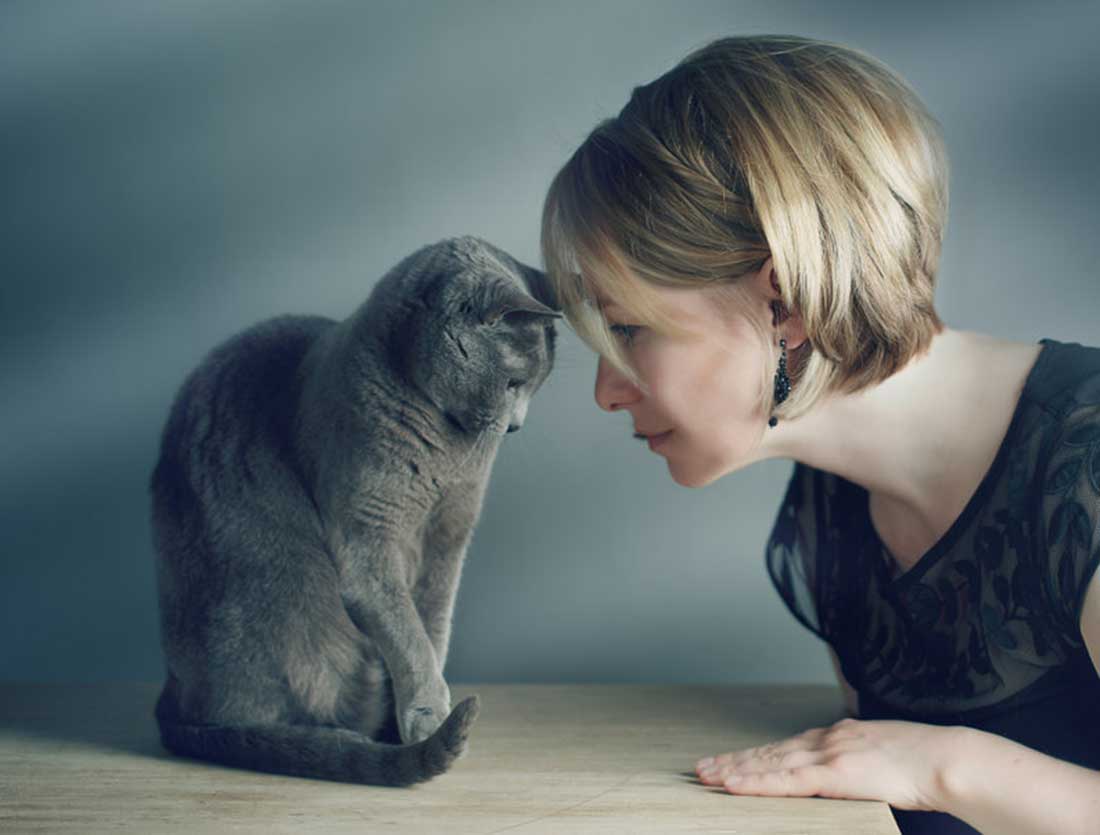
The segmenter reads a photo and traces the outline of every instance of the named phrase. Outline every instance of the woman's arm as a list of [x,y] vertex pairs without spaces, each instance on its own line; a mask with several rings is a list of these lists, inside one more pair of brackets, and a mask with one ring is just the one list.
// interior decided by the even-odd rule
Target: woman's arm
[[[862,721],[847,718],[827,728],[814,728],[788,739],[700,760],[695,767],[704,785],[724,786],[732,794],[779,796],[813,796],[884,801],[900,809],[949,812],[989,835],[1073,835],[1100,831],[1100,772],[1051,757],[1002,737],[965,726],[942,726],[891,720]],[[1080,628],[1094,665],[1100,666],[1100,574],[1093,576],[1083,606]]]
[[1002,737],[965,726],[942,726],[891,720],[864,721],[845,719],[827,728],[815,728],[786,740],[700,760],[695,767],[704,785],[724,786],[732,795],[807,796],[884,801],[898,809],[948,812],[988,835],[1074,835],[1097,832],[1100,821],[1100,773],[1057,759]]
[[959,727],[958,731],[967,738],[959,746],[957,759],[946,768],[942,782],[943,795],[936,806],[989,835],[1084,835],[1100,831],[1100,773],[1044,754],[1000,736],[971,728]]
[[[998,736],[967,728],[972,733],[966,743],[960,746],[960,756],[944,771],[944,809],[986,833],[1055,833],[1060,834],[1100,832],[1100,773],[1053,758]],[[1099,571],[1090,580],[1083,604],[1080,625],[1083,638],[1094,665],[1100,674],[1100,575]],[[1096,721],[1100,721],[1100,708],[1098,704]]]

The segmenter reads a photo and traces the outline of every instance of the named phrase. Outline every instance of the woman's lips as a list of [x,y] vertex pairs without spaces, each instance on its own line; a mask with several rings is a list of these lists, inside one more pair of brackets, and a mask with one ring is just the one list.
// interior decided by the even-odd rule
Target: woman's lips
[[669,437],[672,433],[672,429],[655,435],[647,436],[648,444],[651,451],[653,451],[660,447]]

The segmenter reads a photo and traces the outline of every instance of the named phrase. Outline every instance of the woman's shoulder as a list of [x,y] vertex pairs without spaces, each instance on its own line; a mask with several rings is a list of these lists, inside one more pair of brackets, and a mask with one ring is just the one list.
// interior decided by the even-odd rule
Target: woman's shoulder
[[1100,421],[1100,347],[1044,338],[1039,341],[1044,347],[1037,361],[1026,395],[1056,417],[1066,418],[1072,413],[1079,412],[1092,413]]
[[817,530],[820,535],[838,536],[844,533],[851,533],[854,525],[862,521],[866,509],[867,493],[863,487],[833,472],[795,460],[793,466],[781,509],[804,526]]
[[1086,590],[1100,562],[1097,534],[1100,529],[1100,349],[1075,343],[1061,343],[1050,340],[1046,350],[1051,352],[1038,391],[1049,419],[1048,431],[1037,454],[1036,474],[1030,479],[1038,511],[1034,527],[1037,538],[1036,565],[1047,573],[1043,587],[1055,594],[1051,605],[1053,616],[1072,645],[1080,641],[1079,625]]

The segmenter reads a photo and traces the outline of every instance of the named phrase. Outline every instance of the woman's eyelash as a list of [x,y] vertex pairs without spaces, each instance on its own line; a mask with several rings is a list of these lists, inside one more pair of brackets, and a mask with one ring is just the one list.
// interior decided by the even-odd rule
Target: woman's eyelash
[[614,324],[609,327],[611,332],[623,338],[628,344],[634,337],[634,336],[641,326],[621,324]]

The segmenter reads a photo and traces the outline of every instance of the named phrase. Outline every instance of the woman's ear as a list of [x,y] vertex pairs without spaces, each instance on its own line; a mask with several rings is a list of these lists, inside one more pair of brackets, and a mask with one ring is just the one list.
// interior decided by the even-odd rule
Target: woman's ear
[[[796,312],[788,312],[779,311],[779,321],[777,325],[780,337],[786,340],[788,350],[796,350],[806,342],[807,338],[802,317]],[[780,301],[776,304],[781,306]]]
[[769,256],[755,278],[755,283],[766,299],[771,313],[771,325],[778,333],[778,337],[786,340],[788,350],[794,350],[801,346],[806,340],[805,328],[800,314],[795,310],[788,308],[783,301],[773,265],[773,259]]

